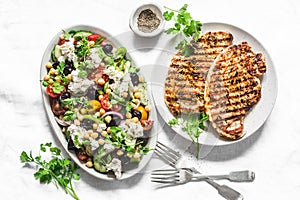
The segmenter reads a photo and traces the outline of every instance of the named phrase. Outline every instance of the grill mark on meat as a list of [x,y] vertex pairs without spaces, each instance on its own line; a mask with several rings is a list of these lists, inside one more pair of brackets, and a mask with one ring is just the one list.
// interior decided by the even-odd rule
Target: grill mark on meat
[[237,139],[243,136],[244,132],[243,131],[244,127],[243,122],[245,116],[261,98],[261,85],[259,77],[263,75],[266,71],[266,65],[264,57],[261,53],[256,54],[251,51],[251,47],[245,42],[237,45],[233,45],[229,47],[218,56],[213,67],[209,82],[206,83],[205,106],[207,112],[210,120],[220,136],[230,139]]
[[191,43],[195,49],[192,55],[188,57],[182,56],[181,51],[176,53],[171,60],[167,77],[165,83],[165,102],[171,113],[175,116],[177,116],[182,113],[198,113],[204,110],[204,98],[205,82],[207,74],[211,65],[219,54],[219,53],[232,44],[233,37],[230,33],[218,31],[220,32],[209,32],[201,35],[198,41],[191,41]]

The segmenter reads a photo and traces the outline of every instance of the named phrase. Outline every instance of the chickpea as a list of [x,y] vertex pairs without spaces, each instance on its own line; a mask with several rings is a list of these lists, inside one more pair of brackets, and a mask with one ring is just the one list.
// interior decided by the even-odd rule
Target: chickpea
[[134,87],[133,90],[134,93],[139,91],[139,88],[138,87]]
[[92,161],[88,161],[87,163],[86,161],[86,166],[89,168],[93,167],[93,162]]
[[126,113],[126,118],[131,119],[132,118],[132,114],[129,112]]
[[107,88],[109,89],[106,89],[105,93],[106,91],[106,94],[110,94],[111,93],[111,89]]
[[92,135],[93,134],[93,130],[88,130],[87,133],[88,135]]
[[105,80],[102,78],[101,78],[96,82],[101,86],[103,86],[105,84]]
[[119,156],[121,156],[125,153],[121,150],[118,150],[116,154]]
[[96,112],[95,115],[96,117],[100,117],[100,112]]
[[70,74],[67,75],[67,80],[70,81],[72,80],[72,75]]
[[49,69],[53,67],[51,62],[47,62],[46,65],[47,68]]
[[57,75],[59,74],[59,70],[57,69],[55,69],[54,74]]
[[44,81],[48,81],[50,78],[50,76],[49,75],[45,75],[44,77]]
[[132,122],[136,123],[140,120],[136,117],[133,117],[131,120]]
[[99,145],[104,145],[105,144],[105,140],[101,139],[98,140]]
[[61,82],[61,77],[60,76],[56,76],[55,79],[57,82]]
[[136,99],[132,100],[136,105],[140,104],[140,100]]
[[81,114],[83,115],[87,114],[87,110],[84,108],[83,107],[80,111]]
[[141,155],[139,153],[135,153],[133,156],[134,159],[139,159]]
[[106,137],[108,133],[106,132],[108,131],[102,131],[101,134],[103,137]]
[[93,123],[92,127],[95,131],[96,129],[97,131],[98,125],[97,123]]
[[54,68],[51,68],[49,72],[50,75],[54,75],[56,71]]
[[102,61],[100,64],[101,67],[104,67],[105,65],[104,61],[103,63]]
[[77,118],[80,122],[83,121],[84,118],[83,115],[78,115]]
[[129,97],[128,96],[128,93],[126,92],[122,92],[121,96],[125,98]]
[[108,57],[105,57],[103,61],[106,63],[108,63],[109,59]]
[[100,116],[104,114],[106,112],[102,107],[99,111]]
[[125,121],[126,125],[128,125],[132,122],[128,119]]
[[60,37],[60,40],[64,40],[64,38],[65,40],[64,35],[60,35],[59,39]]
[[112,119],[112,117],[108,115],[108,117],[107,115],[104,119],[107,123],[111,123],[110,122]]
[[96,44],[95,43],[94,41],[89,41],[89,46],[92,47]]
[[135,92],[134,95],[135,98],[140,99],[141,95],[140,92]]
[[146,107],[145,105],[145,109],[148,113],[151,109],[151,108],[148,104]]
[[89,139],[90,135],[87,133],[86,133],[83,138],[87,140]]
[[106,131],[109,135],[111,132],[111,128],[109,126]]
[[145,80],[144,76],[140,75],[139,78],[139,82],[145,82]]
[[94,140],[95,139],[100,135],[96,132],[95,132],[91,134],[91,136]]
[[98,98],[98,99],[100,102],[103,97],[103,95],[99,95]]

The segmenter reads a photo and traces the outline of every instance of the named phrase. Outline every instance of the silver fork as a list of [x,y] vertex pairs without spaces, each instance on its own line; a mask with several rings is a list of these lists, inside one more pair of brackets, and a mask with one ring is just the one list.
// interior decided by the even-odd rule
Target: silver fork
[[229,180],[233,182],[251,182],[254,180],[255,176],[254,172],[246,170],[244,171],[235,171],[228,173],[230,174],[218,175],[208,175],[194,174],[192,170],[188,168],[179,168],[175,169],[170,169],[154,170],[151,175],[152,175],[151,180],[152,182],[165,183],[186,183],[190,181],[202,181],[206,179],[217,180],[225,179]]
[[[176,169],[176,162],[181,158],[181,154],[168,147],[160,142],[157,142],[156,149],[155,147],[155,152],[158,156],[159,157],[166,162],[171,166]],[[243,200],[244,198],[240,193],[226,185],[221,185],[212,180],[206,178],[204,181],[213,186],[218,192],[223,197],[228,200]],[[190,173],[198,174],[202,174],[194,168],[188,168],[189,171],[190,169]]]

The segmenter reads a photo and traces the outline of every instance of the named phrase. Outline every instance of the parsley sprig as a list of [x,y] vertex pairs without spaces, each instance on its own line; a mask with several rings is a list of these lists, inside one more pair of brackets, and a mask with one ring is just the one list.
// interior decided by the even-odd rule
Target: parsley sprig
[[[183,4],[185,5],[178,10],[176,10],[172,9],[165,6],[166,11],[163,14],[164,17],[166,21],[170,21],[173,19],[174,22],[174,26],[166,30],[165,33],[170,34],[177,34],[181,33],[188,38],[192,38],[195,42],[199,39],[202,25],[200,21],[194,20],[191,15],[187,10],[188,4]],[[182,49],[182,53],[185,57],[189,56],[193,53],[194,49],[194,48],[191,43],[186,40],[188,39],[183,39],[176,47],[177,50]]]
[[174,118],[167,123],[171,126],[175,126],[177,125],[181,126],[182,130],[187,133],[193,142],[197,150],[197,159],[199,156],[199,145],[198,140],[200,135],[206,127],[205,126],[204,121],[205,123],[208,119],[208,115],[204,112],[199,113],[201,114],[189,114],[185,116],[181,116],[183,117],[179,119],[178,118]]
[[[71,195],[74,199],[79,200],[79,198],[76,193],[74,189],[72,184],[72,180],[80,180],[80,175],[75,172],[79,167],[69,159],[63,158],[61,151],[58,147],[53,147],[51,143],[40,144],[40,151],[39,155],[34,157],[31,150],[29,154],[23,151],[20,156],[20,161],[23,163],[33,163],[40,167],[39,168],[38,171],[34,173],[34,177],[42,183],[47,184],[53,182],[57,188],[60,187],[64,189],[66,193]],[[46,153],[47,149],[51,154],[51,160],[43,160],[42,157],[41,152]]]

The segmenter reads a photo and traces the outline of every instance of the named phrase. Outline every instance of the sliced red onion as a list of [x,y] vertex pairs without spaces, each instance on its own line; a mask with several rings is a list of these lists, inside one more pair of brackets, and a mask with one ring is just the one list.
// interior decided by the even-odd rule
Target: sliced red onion
[[103,118],[107,116],[108,115],[116,115],[122,119],[124,118],[124,115],[118,112],[114,111],[110,111],[105,113],[100,117],[104,117]]
[[66,127],[71,125],[71,122],[68,121],[68,122],[60,119],[56,117],[55,118],[56,121],[59,125],[64,126]]

